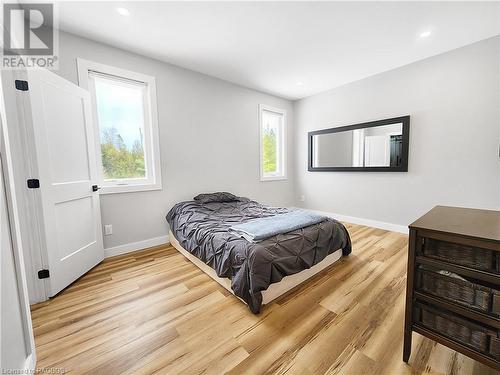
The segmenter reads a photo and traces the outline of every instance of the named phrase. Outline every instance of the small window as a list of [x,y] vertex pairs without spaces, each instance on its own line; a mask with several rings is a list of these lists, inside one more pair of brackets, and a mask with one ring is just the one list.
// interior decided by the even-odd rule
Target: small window
[[260,169],[261,181],[265,181],[286,179],[286,162],[285,157],[286,153],[285,144],[285,134],[286,120],[285,111],[260,105]]
[[100,183],[105,193],[161,189],[157,116],[156,109],[155,82],[153,77],[143,75],[78,59],[80,86],[88,89],[91,95],[97,141],[98,157],[101,162],[100,175]]

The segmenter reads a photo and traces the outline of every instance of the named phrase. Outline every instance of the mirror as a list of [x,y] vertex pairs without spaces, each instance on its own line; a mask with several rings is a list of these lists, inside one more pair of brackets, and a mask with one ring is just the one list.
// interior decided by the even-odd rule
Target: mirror
[[309,171],[408,171],[408,163],[409,129],[410,115],[394,118],[316,131],[308,133],[309,143]]

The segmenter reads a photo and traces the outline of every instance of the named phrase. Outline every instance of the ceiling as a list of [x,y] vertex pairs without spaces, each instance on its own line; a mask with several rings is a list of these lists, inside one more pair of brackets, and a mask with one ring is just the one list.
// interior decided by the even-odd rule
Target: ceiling
[[[248,87],[290,99],[297,99],[311,95],[490,37],[500,34],[500,2],[240,2],[155,2],[135,1],[125,2],[59,2],[60,28],[69,32]],[[116,10],[121,6],[131,13],[125,17]]]

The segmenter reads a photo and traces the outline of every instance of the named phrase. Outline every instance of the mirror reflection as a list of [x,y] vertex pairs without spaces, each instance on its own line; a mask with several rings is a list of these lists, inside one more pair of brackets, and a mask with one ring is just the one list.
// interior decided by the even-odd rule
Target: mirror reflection
[[309,161],[310,170],[334,170],[355,170],[355,168],[381,168],[399,170],[407,170],[407,159],[408,145],[404,146],[404,132],[408,131],[409,121],[409,116],[395,119],[394,123],[383,120],[371,123],[362,124],[340,128],[334,128],[309,133],[310,150]]
[[402,123],[369,128],[342,132],[317,135],[313,136],[313,147],[314,153],[313,162],[313,166],[318,167],[328,167],[332,166],[347,167],[368,167],[401,166],[402,138]]

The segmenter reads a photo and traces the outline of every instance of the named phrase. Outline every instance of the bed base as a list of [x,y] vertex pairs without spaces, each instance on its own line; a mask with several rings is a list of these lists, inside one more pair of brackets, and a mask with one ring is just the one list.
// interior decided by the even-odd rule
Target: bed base
[[[326,256],[324,260],[308,269],[302,271],[296,274],[284,277],[280,282],[274,283],[269,286],[268,289],[262,292],[263,304],[268,304],[282,295],[306,281],[310,278],[338,261],[342,256],[342,248]],[[176,249],[205,273],[234,295],[234,293],[231,288],[231,279],[223,278],[218,277],[214,269],[209,266],[182,247],[171,231],[170,230],[169,237],[171,245]],[[241,298],[240,300],[245,303]]]

